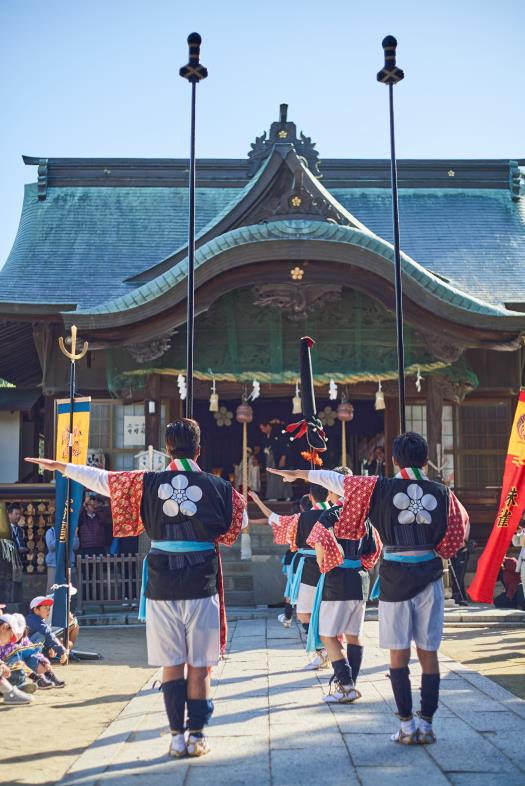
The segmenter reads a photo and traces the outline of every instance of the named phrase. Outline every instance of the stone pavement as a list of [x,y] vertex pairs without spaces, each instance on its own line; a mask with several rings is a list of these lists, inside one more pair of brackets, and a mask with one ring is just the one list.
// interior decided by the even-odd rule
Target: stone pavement
[[[275,619],[251,619],[231,623],[229,654],[214,674],[215,719],[208,731],[213,753],[198,760],[169,760],[166,755],[169,743],[161,694],[148,683],[93,745],[80,756],[59,786],[128,786],[134,782],[152,786],[284,786],[304,782],[334,786],[388,786],[401,783],[405,786],[498,786],[523,786],[525,782],[525,702],[486,678],[443,655],[441,703],[434,725],[439,742],[434,746],[403,747],[390,742],[389,736],[397,727],[384,653],[377,646],[377,623],[369,620],[365,626],[365,659],[358,685],[364,697],[353,705],[331,707],[320,702],[331,672],[315,673],[300,671],[306,660],[299,628],[283,629]],[[414,707],[418,707],[419,668],[411,664],[414,689]]]

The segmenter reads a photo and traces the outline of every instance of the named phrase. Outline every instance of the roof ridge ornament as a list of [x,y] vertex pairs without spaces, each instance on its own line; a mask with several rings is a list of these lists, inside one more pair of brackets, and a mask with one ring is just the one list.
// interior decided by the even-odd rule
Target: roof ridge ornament
[[517,202],[520,200],[523,195],[523,190],[524,174],[523,170],[515,160],[509,160],[509,185],[512,201]]
[[319,154],[315,147],[315,143],[301,131],[298,138],[296,124],[288,121],[288,105],[283,103],[280,107],[279,121],[271,124],[269,136],[265,130],[251,145],[251,149],[248,154],[248,158],[250,165],[248,174],[250,178],[255,175],[263,163],[270,155],[275,145],[281,143],[288,143],[294,146],[297,154],[304,158],[313,175],[318,178],[322,177],[319,167]]

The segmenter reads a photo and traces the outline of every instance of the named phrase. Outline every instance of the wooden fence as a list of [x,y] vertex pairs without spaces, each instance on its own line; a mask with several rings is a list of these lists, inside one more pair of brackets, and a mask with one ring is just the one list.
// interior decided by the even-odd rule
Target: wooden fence
[[143,556],[135,555],[100,555],[98,556],[78,556],[76,563],[77,569],[78,611],[82,610],[87,606],[109,606],[116,607],[131,604],[138,604],[138,599],[140,595]]

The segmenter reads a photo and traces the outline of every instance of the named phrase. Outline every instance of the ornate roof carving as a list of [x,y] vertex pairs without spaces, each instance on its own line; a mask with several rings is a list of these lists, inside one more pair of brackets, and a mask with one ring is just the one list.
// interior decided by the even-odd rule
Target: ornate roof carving
[[304,158],[310,170],[316,177],[321,178],[322,176],[318,166],[319,153],[315,148],[315,143],[301,131],[298,138],[296,124],[288,121],[287,116],[288,104],[280,104],[280,120],[271,124],[269,135],[265,131],[251,143],[251,149],[248,154],[250,165],[248,173],[249,177],[255,175],[264,161],[269,157],[275,144],[286,142],[293,145],[298,155]]

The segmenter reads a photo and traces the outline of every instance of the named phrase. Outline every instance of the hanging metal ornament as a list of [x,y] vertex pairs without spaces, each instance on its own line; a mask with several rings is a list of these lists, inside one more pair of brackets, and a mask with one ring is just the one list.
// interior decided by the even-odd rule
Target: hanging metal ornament
[[375,395],[375,402],[374,407],[376,411],[384,410],[386,407],[381,381],[379,381],[378,385],[378,389]]
[[295,390],[295,394],[292,400],[292,414],[301,414],[302,410],[302,405],[299,387],[299,383],[296,383]]
[[418,365],[415,385],[416,389],[419,394],[421,391],[422,383],[424,380],[423,376],[422,378],[420,367]]
[[210,396],[209,405],[209,412],[219,412],[219,396],[217,392],[216,393],[216,389],[215,376],[212,379],[212,391]]
[[347,451],[346,428],[346,423],[354,418],[354,409],[352,404],[347,399],[346,393],[342,393],[341,401],[337,409],[337,417],[341,424],[342,430],[341,435],[342,439],[341,446],[341,462],[342,466],[346,466],[347,462]]

